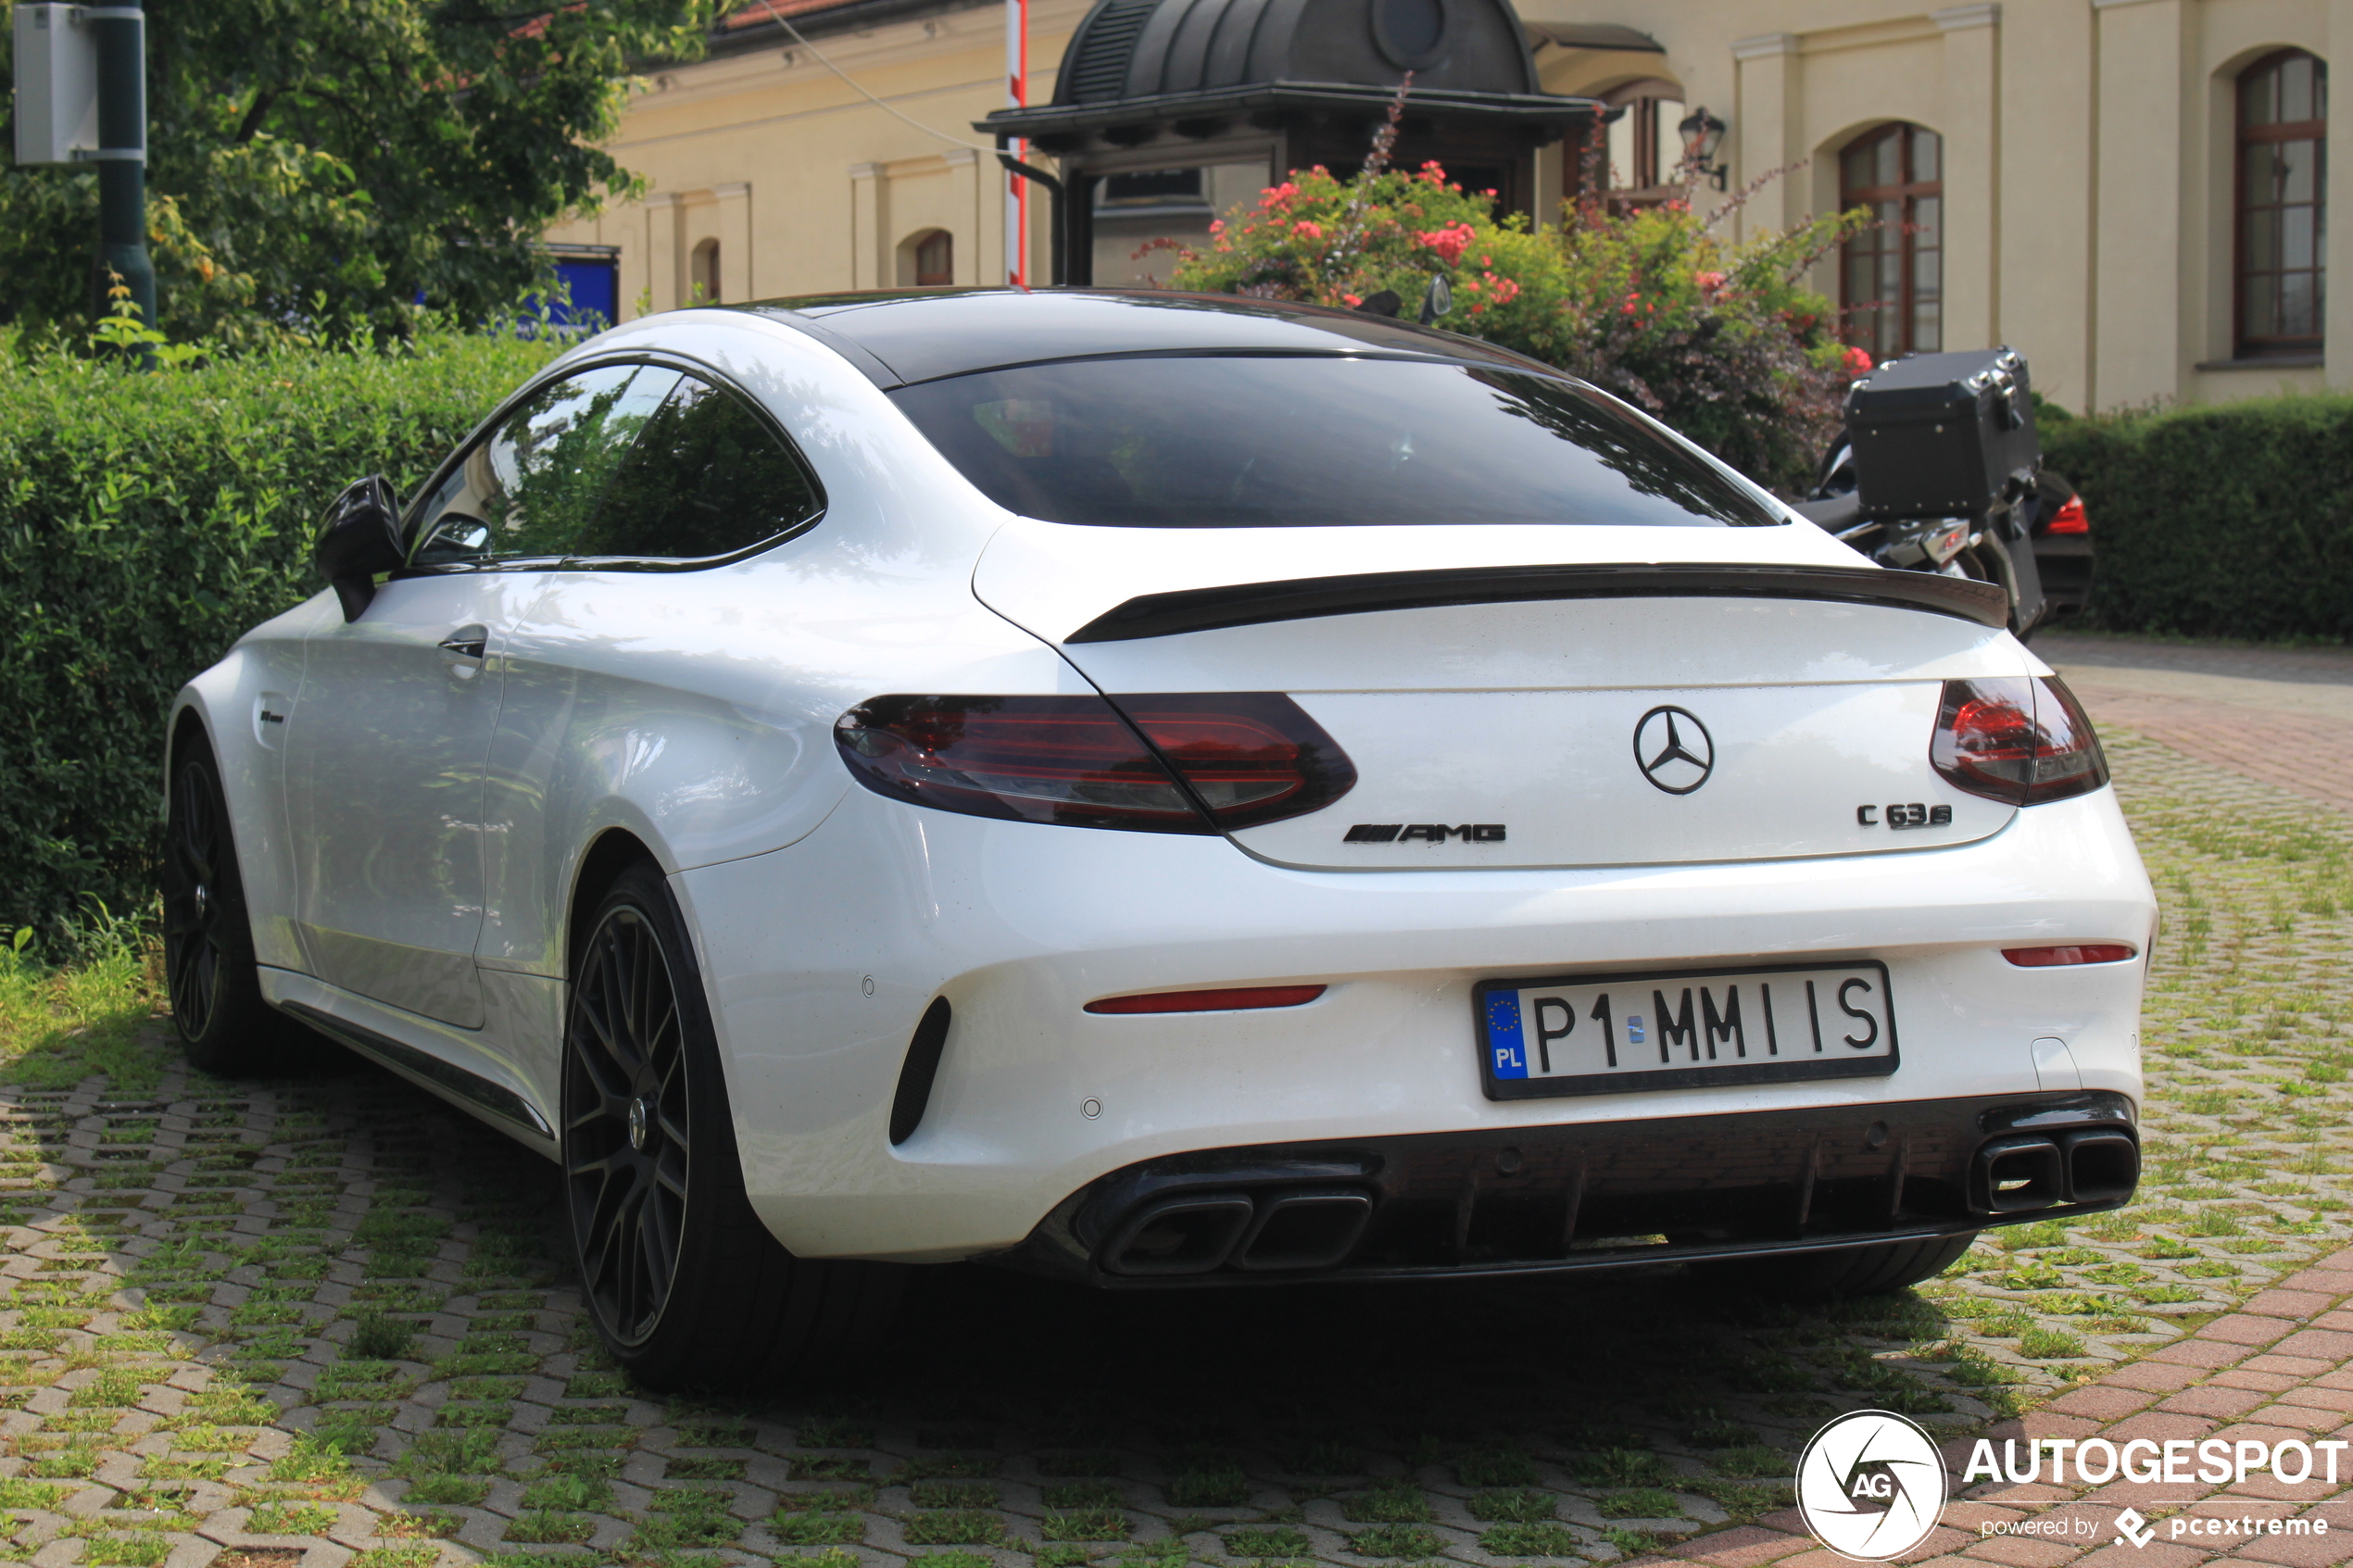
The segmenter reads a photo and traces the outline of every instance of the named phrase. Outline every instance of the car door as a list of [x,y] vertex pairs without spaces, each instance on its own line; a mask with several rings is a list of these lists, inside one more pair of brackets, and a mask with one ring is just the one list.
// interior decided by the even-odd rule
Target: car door
[[481,1028],[484,1009],[472,955],[484,920],[483,779],[505,680],[503,644],[584,529],[635,432],[677,381],[674,370],[626,362],[573,371],[537,388],[446,468],[409,519],[409,569],[387,581],[358,621],[326,618],[306,638],[303,682],[287,730],[285,776],[295,862],[296,930],[313,973],[333,985],[459,1028]]
[[554,978],[564,973],[563,919],[575,862],[598,831],[615,824],[652,835],[689,863],[772,845],[779,822],[821,818],[847,782],[832,762],[825,729],[782,710],[769,620],[791,608],[745,589],[725,566],[812,525],[825,504],[816,478],[794,445],[753,399],[702,374],[685,373],[648,420],[573,551],[507,644],[508,682],[485,788],[490,898],[477,958],[485,968]]

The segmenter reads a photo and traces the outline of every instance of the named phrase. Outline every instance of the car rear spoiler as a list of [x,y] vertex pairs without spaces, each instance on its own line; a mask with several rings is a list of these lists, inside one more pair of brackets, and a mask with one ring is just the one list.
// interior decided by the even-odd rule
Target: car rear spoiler
[[2008,623],[2007,596],[1997,584],[1904,570],[1732,563],[1676,563],[1631,565],[1539,565],[1441,569],[1231,584],[1133,597],[1064,637],[1065,644],[1122,641],[1306,618],[1429,607],[1560,599],[1696,596],[1824,600],[1928,610],[2004,629]]

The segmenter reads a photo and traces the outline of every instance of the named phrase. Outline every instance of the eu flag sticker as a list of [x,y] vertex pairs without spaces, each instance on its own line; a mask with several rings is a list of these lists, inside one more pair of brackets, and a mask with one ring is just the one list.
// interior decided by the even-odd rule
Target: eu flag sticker
[[1491,1073],[1496,1079],[1524,1079],[1529,1076],[1518,994],[1509,990],[1498,990],[1488,993],[1486,1010]]

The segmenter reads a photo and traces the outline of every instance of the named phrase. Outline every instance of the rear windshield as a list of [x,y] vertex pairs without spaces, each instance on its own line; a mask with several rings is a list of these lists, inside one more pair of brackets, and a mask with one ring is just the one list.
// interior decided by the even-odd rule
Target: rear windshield
[[997,504],[1026,516],[1063,523],[1183,528],[1390,524],[1773,525],[1784,520],[1715,467],[1579,383],[1486,367],[1358,357],[1219,357],[1063,361],[953,377],[902,388],[889,395],[938,449]]

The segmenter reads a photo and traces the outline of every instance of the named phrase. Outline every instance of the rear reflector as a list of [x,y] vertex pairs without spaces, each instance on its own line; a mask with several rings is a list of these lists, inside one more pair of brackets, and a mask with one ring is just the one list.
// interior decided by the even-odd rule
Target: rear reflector
[[834,727],[837,746],[855,778],[878,794],[939,809],[1044,823],[1164,833],[1207,834],[1319,810],[1353,786],[1355,769],[1340,748],[1288,696],[1245,693],[1122,697],[1117,708],[1101,696],[886,696],[870,699],[842,715]]
[[1948,783],[1971,794],[2021,807],[2085,795],[2108,784],[2108,771],[2094,729],[2074,696],[2057,678],[1986,677],[1946,682],[1931,747],[1931,765]]
[[1100,1014],[1177,1013],[1296,1007],[1316,999],[1327,989],[1324,985],[1248,987],[1145,994],[1102,998],[1086,1004],[1085,1011]]
[[2072,496],[2055,512],[2045,532],[2050,534],[2085,535],[2089,533],[2088,518],[2080,496]]
[[2126,944],[2101,943],[2053,946],[2003,949],[2004,956],[2011,964],[2022,967],[2045,967],[2121,962],[2137,957],[2137,949]]

